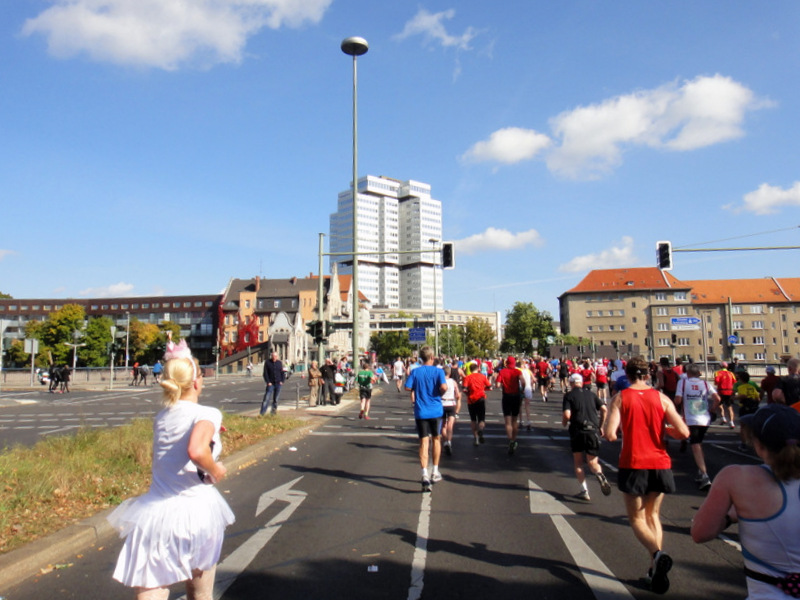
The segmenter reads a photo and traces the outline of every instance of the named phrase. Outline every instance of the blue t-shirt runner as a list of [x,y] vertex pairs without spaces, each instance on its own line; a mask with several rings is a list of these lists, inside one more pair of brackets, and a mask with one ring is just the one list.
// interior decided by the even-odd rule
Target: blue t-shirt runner
[[443,417],[444,411],[441,397],[440,386],[446,383],[444,371],[437,367],[429,365],[422,365],[411,371],[405,383],[405,388],[414,392],[414,411],[415,419],[430,419]]

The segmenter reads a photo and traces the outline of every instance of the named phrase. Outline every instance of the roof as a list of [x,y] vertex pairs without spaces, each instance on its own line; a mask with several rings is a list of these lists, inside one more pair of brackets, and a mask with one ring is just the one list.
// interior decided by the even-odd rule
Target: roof
[[[795,301],[800,297],[800,279],[786,279],[778,281],[772,278],[757,279],[702,280],[685,282],[691,286],[692,302],[696,304],[716,304],[727,303],[730,298],[731,303],[738,304],[749,303],[753,304],[776,303]],[[794,299],[786,295],[790,290],[794,292]]]
[[690,285],[677,279],[670,274],[655,267],[645,267],[641,268],[609,269],[594,270],[587,274],[580,283],[564,294],[600,292],[612,292],[618,290],[650,290],[673,289],[689,289]]

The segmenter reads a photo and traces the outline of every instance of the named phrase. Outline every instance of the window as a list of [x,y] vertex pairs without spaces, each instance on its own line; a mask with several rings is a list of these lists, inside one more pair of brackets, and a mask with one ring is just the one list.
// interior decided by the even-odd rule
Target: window
[[251,307],[251,302],[248,298],[248,300],[245,300],[245,307],[246,309],[250,309]]
[[674,300],[677,301],[685,301],[687,298],[686,292],[675,292],[674,295]]
[[680,346],[689,346],[690,344],[690,339],[688,338],[682,337],[677,339],[677,345]]
[[754,305],[750,306],[750,313],[753,314],[761,314],[763,313],[763,309],[762,305]]
[[764,322],[759,320],[757,320],[752,322],[751,328],[754,329],[764,329]]
[[753,337],[753,344],[758,345],[764,345],[765,343],[765,337],[763,336],[757,336]]
[[766,360],[766,354],[762,352],[758,352],[754,353],[754,360]]
[[586,316],[588,317],[592,317],[593,315],[593,311],[589,310],[588,312],[587,310]]
[[732,324],[732,328],[735,330],[739,330],[744,328],[744,322],[742,321],[733,321]]
[[669,314],[668,309],[667,307],[659,307],[656,312],[657,316],[666,316]]
[[658,323],[657,331],[668,331],[669,329],[669,324],[667,323],[661,322],[663,323]]
[[742,307],[740,306],[732,306],[731,309],[731,313],[734,314],[742,314]]
[[688,313],[687,307],[677,307],[676,310],[676,314],[679,315],[687,315]]
[[668,338],[658,338],[658,346],[661,346],[666,347],[670,345],[670,341],[672,341]]
[[662,292],[657,292],[655,295],[655,300],[658,301],[666,301],[666,293]]

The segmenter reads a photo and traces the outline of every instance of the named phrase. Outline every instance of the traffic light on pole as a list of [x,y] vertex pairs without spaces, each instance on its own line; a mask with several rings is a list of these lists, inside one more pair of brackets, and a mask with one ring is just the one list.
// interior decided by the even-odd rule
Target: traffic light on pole
[[442,255],[442,269],[451,269],[455,267],[454,242],[443,242],[441,247]]
[[659,241],[657,244],[657,261],[659,270],[671,271],[673,267],[672,254],[672,249],[671,242],[667,241]]

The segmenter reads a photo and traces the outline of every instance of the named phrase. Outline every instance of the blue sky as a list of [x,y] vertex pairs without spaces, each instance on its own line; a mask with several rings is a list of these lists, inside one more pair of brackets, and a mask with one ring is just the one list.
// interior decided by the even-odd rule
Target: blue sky
[[[338,49],[345,36],[364,36],[371,48],[359,61],[359,173],[424,181],[443,204],[445,239],[456,241],[457,269],[445,273],[445,308],[505,312],[517,301],[531,302],[557,317],[557,297],[594,268],[653,266],[656,240],[671,240],[676,247],[725,246],[800,245],[800,3],[791,1],[637,2],[286,0],[16,0],[0,16],[0,291],[22,298],[214,293],[222,290],[230,277],[301,277],[317,270],[317,233],[328,231],[328,218],[351,177],[352,60]],[[676,254],[674,276],[683,279],[797,276],[797,251]]]

